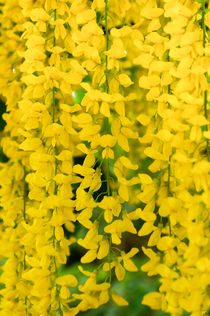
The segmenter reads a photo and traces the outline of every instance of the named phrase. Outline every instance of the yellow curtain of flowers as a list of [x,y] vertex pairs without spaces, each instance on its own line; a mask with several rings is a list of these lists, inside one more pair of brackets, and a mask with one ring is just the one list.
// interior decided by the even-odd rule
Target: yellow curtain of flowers
[[[3,117],[7,124],[1,135],[1,146],[9,161],[0,164],[0,225],[1,233],[0,256],[7,259],[2,267],[1,283],[5,284],[1,292],[0,316],[76,315],[81,311],[97,308],[111,299],[120,306],[129,305],[112,287],[113,276],[123,282],[126,270],[135,272],[140,268],[150,276],[158,275],[160,283],[159,291],[148,293],[141,302],[153,309],[166,311],[173,316],[182,315],[184,310],[194,316],[205,315],[210,307],[210,175],[209,85],[210,71],[210,2],[203,0],[36,0],[0,0],[0,95],[6,103],[7,110]],[[78,268],[88,279],[80,285],[75,275],[58,276],[59,267],[66,263],[75,242],[85,251]],[[138,268],[131,259],[139,252],[139,244],[126,253],[119,247],[126,233],[149,237],[147,247],[141,248],[150,261]],[[83,226],[86,233],[83,238],[75,239],[75,224]],[[150,162],[147,172],[142,173],[142,161],[147,158]],[[103,282],[98,283],[98,274],[101,270],[107,273]],[[85,264],[93,262],[97,263],[94,271],[88,271]],[[81,101],[75,101],[75,94],[79,89],[84,95]],[[140,230],[136,229],[139,220],[145,221]],[[76,163],[78,157],[84,158],[82,163]],[[132,205],[132,212],[127,209],[127,204]]]

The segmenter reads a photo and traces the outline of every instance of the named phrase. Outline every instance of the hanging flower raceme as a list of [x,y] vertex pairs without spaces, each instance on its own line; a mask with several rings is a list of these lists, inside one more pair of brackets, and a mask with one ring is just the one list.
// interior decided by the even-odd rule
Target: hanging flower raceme
[[[21,69],[23,73],[22,80],[26,85],[25,92],[19,106],[22,112],[22,119],[25,124],[23,133],[26,139],[20,144],[20,149],[27,152],[30,170],[26,178],[29,188],[28,196],[34,205],[26,210],[29,220],[26,227],[27,232],[25,238],[27,245],[32,239],[36,241],[32,244],[26,260],[27,268],[23,275],[23,280],[32,284],[29,296],[31,314],[52,314],[60,308],[64,309],[70,296],[68,286],[76,287],[77,281],[74,276],[59,281],[57,273],[59,265],[66,263],[70,245],[74,242],[74,238],[68,239],[64,236],[63,224],[71,233],[74,229],[75,216],[72,211],[75,203],[72,199],[72,145],[70,139],[70,135],[76,135],[76,131],[71,126],[71,112],[78,111],[79,107],[71,110],[72,94],[71,85],[77,85],[85,75],[84,71],[77,74],[75,68],[79,67],[78,63],[67,60],[66,48],[63,41],[66,36],[66,32],[63,26],[68,15],[68,6],[61,8],[55,3],[45,2],[41,7],[28,9],[28,21],[25,25],[26,49]],[[40,282],[45,290],[40,298]]]
[[25,180],[27,171],[27,159],[25,154],[18,148],[23,138],[19,131],[23,128],[21,120],[21,114],[16,103],[21,99],[24,89],[23,84],[20,79],[21,75],[20,68],[22,61],[21,55],[24,49],[24,42],[21,38],[24,29],[23,25],[25,21],[17,1],[12,1],[3,4],[1,14],[1,43],[5,43],[1,48],[1,85],[0,92],[5,100],[7,113],[5,113],[3,117],[6,123],[6,126],[1,136],[1,145],[4,152],[7,157],[5,158],[6,162],[1,163],[1,187],[0,192],[1,216],[1,234],[3,237],[1,243],[1,255],[4,259],[2,268],[1,283],[5,284],[1,293],[2,297],[1,302],[1,311],[2,315],[14,314],[21,315],[27,312],[27,297],[29,290],[29,286],[22,281],[22,276],[23,272],[26,267],[26,248],[22,239],[25,233],[24,225],[27,220],[26,210],[27,198],[27,185]]
[[[162,309],[174,315],[181,315],[184,310],[195,315],[203,315],[208,309],[207,291],[209,284],[206,268],[200,266],[200,262],[209,262],[203,247],[208,247],[207,219],[204,214],[209,210],[209,202],[203,197],[209,195],[209,185],[203,180],[199,187],[194,173],[198,165],[205,166],[206,173],[202,178],[199,167],[199,179],[204,179],[209,172],[208,151],[208,139],[206,143],[207,158],[201,161],[195,150],[203,144],[202,131],[208,131],[208,112],[206,108],[206,96],[207,82],[203,65],[206,58],[204,52],[206,39],[200,27],[199,22],[195,23],[195,18],[204,19],[200,5],[194,2],[185,6],[183,4],[167,1],[162,8],[157,8],[148,2],[148,19],[152,19],[153,12],[164,14],[165,20],[162,37],[154,31],[145,36],[145,41],[154,43],[155,47],[150,49],[150,55],[148,55],[148,64],[143,66],[148,70],[148,77],[144,76],[140,77],[139,86],[150,91],[146,95],[147,101],[152,101],[158,106],[155,113],[153,129],[148,125],[148,131],[139,141],[150,145],[144,151],[147,156],[153,159],[153,163],[149,167],[150,172],[159,172],[159,179],[154,178],[156,190],[150,192],[152,182],[147,184],[143,192],[138,196],[142,202],[146,203],[145,210],[151,206],[153,210],[156,203],[161,221],[154,226],[154,220],[148,221],[149,217],[145,215],[146,222],[138,233],[147,235],[153,232],[147,245],[156,247],[161,253],[160,257],[145,250],[146,255],[151,259],[142,269],[152,275],[159,274],[161,285],[158,292],[148,293],[142,302],[154,309]],[[198,278],[203,281],[196,284]],[[152,195],[157,198],[152,202]],[[199,240],[194,237],[200,235]],[[195,52],[191,49],[195,46]],[[139,49],[143,48],[142,44]],[[194,303],[190,303],[193,299]]]
[[[94,271],[95,278],[102,268],[107,274],[106,279],[109,285],[106,300],[101,301],[97,306],[108,301],[110,293],[114,301],[125,306],[126,301],[117,294],[110,290],[112,278],[112,271],[115,265],[122,260],[121,250],[114,250],[114,245],[120,245],[122,236],[125,231],[136,235],[137,231],[132,221],[138,219],[138,215],[129,217],[123,203],[129,200],[128,188],[140,182],[138,178],[130,178],[129,169],[135,170],[139,167],[132,163],[127,156],[129,151],[129,139],[137,139],[138,135],[131,127],[133,123],[126,116],[125,103],[133,98],[125,95],[124,90],[131,85],[132,81],[127,74],[123,74],[123,60],[127,55],[122,39],[113,37],[114,29],[112,23],[118,24],[118,20],[111,21],[108,13],[112,14],[111,2],[105,1],[102,5],[94,3],[92,8],[85,8],[77,14],[76,19],[78,26],[73,33],[72,37],[75,41],[76,46],[72,52],[73,55],[85,60],[82,65],[91,79],[79,85],[86,91],[81,103],[83,113],[73,116],[72,121],[77,124],[78,135],[81,142],[77,147],[85,156],[82,166],[78,164],[73,167],[73,171],[78,179],[79,185],[76,192],[76,201],[77,221],[88,230],[85,236],[79,239],[78,243],[87,250],[81,260],[83,264],[92,262],[96,260],[103,260],[104,265],[99,264]],[[82,303],[77,306],[83,309],[96,308],[94,299],[88,299],[89,305]],[[105,191],[101,193],[102,182],[101,175],[105,174]],[[122,159],[118,159],[117,144],[119,145],[123,153]],[[123,277],[118,277],[121,264],[119,263],[119,268],[115,268],[115,275],[120,282]],[[99,287],[97,295],[103,296],[102,282]],[[128,270],[133,271],[137,269],[129,258],[131,266]],[[81,299],[85,295],[73,295],[76,299]],[[88,274],[89,278],[87,282],[91,282],[93,274]],[[99,13],[101,17],[97,24],[96,18]],[[96,156],[100,162],[98,167],[96,164]],[[110,174],[111,166],[113,166],[114,174]],[[94,298],[96,294],[88,293]],[[126,173],[129,178],[125,178]]]

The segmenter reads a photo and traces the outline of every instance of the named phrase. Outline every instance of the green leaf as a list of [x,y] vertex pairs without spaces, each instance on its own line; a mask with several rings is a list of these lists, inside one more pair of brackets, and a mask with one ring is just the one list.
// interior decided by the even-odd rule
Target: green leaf
[[81,89],[76,90],[72,92],[72,95],[75,103],[80,104],[81,104],[83,98],[86,93],[86,89],[85,91],[82,87]]

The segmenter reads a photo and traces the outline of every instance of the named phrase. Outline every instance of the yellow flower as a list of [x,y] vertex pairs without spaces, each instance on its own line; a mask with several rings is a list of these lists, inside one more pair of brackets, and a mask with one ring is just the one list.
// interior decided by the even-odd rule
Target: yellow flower
[[60,285],[64,286],[63,285],[71,287],[75,287],[76,286],[78,282],[75,276],[73,275],[71,275],[67,274],[69,275],[65,275],[57,278],[56,280],[56,284]]
[[161,309],[162,303],[162,295],[160,293],[156,292],[152,292],[147,294],[143,297],[142,304],[147,305],[152,308],[152,309],[157,310]]
[[121,211],[121,205],[120,205],[118,200],[111,196],[105,196],[101,202],[97,204],[99,205],[99,207],[105,210],[104,214],[104,218],[107,223],[108,223],[112,222],[113,216],[113,215],[117,217],[118,217]]
[[120,306],[127,306],[128,304],[128,303],[123,297],[119,295],[116,291],[112,290],[112,298],[115,303]]
[[102,153],[102,158],[107,158],[105,159],[111,158],[109,159],[114,159],[114,153],[112,149],[110,148],[113,147],[114,147],[116,143],[116,140],[114,136],[110,135],[104,135],[100,137],[100,145],[105,148]]

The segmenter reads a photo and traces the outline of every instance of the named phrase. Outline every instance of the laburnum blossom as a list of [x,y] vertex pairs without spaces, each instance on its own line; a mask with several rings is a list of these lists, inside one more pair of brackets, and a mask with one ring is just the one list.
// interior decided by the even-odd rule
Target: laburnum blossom
[[[208,315],[210,308],[209,294],[210,264],[209,256],[210,166],[209,94],[210,63],[209,56],[210,3],[204,0],[141,0],[136,1],[128,0],[59,0],[0,0],[0,22],[1,26],[0,43],[0,95],[6,106],[3,116],[6,125],[0,133],[0,145],[5,156],[0,164],[0,220],[1,240],[0,247],[1,271],[0,312],[2,316],[15,315],[72,316],[98,308],[111,300],[121,307],[129,305],[127,298],[121,296],[117,289],[116,282],[124,282],[126,271],[134,273],[140,268],[135,258],[143,241],[142,252],[149,260],[140,267],[150,277],[158,277],[160,287],[145,295],[141,303],[155,310],[161,310],[173,316],[187,314],[194,316]],[[65,266],[73,262],[71,255],[74,246],[78,249],[80,264],[71,274],[61,272]],[[135,235],[136,245],[127,245],[127,237],[131,234]]]

